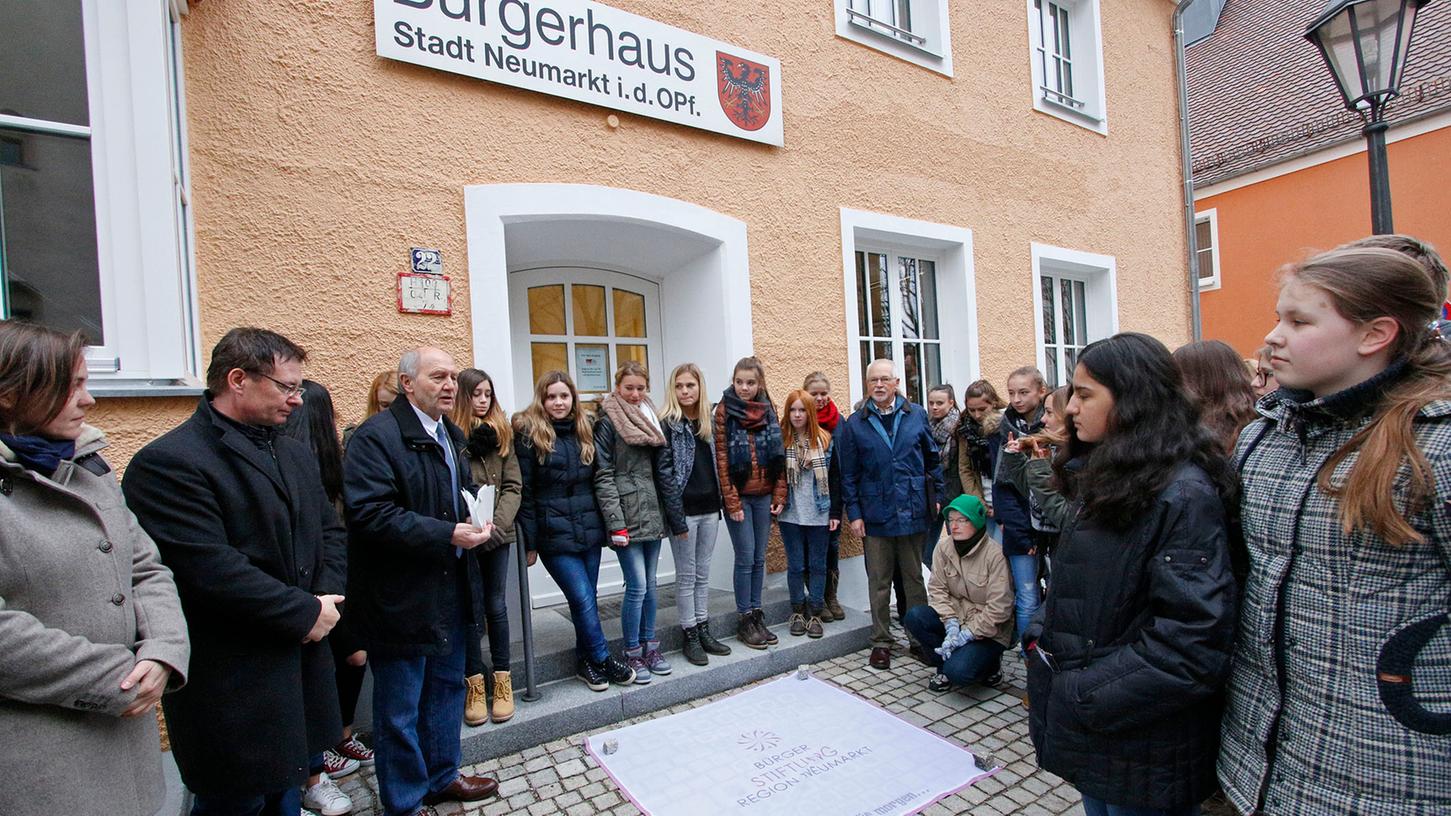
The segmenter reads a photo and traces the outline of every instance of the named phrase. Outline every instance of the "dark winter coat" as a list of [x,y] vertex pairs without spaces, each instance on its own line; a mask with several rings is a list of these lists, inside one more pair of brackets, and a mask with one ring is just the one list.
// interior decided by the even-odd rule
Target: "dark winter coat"
[[[348,601],[351,629],[371,651],[394,656],[446,655],[453,647],[448,638],[457,625],[482,622],[482,580],[477,558],[460,558],[451,539],[464,514],[461,498],[454,492],[443,448],[424,428],[410,401],[401,396],[386,410],[366,420],[352,436],[344,466],[344,499],[351,550]],[[460,490],[474,490],[463,453],[464,433],[444,416],[444,424],[459,464]]]
[[630,444],[618,435],[609,416],[602,410],[593,429],[596,453],[595,492],[608,531],[626,529],[631,540],[656,540],[688,532],[681,496],[681,488],[676,485],[672,452],[668,444],[656,446]]
[[[844,514],[849,521],[864,520],[866,535],[886,537],[926,533],[937,511],[934,506],[945,493],[938,448],[931,435],[925,409],[898,396],[894,414],[900,416],[891,445],[884,438],[877,419],[870,416],[875,410],[869,399],[842,424],[835,438],[841,461]],[[889,433],[894,421],[890,415],[884,418]]]
[[598,460],[586,465],[581,460],[581,446],[574,427],[574,419],[570,418],[553,424],[556,436],[553,449],[541,463],[537,451],[526,434],[516,433],[515,442],[523,483],[523,499],[515,527],[524,535],[527,548],[543,554],[579,554],[604,545],[607,535],[595,492],[595,470]]
[[[1235,620],[1235,587],[1229,563],[1225,508],[1210,478],[1197,466],[1183,465],[1146,514],[1125,531],[1114,531],[1078,515],[1062,533],[1055,554],[1052,586],[1025,639],[1038,645],[1027,655],[1030,731],[1040,766],[1068,781],[1084,793],[1116,805],[1169,810],[1199,803],[1214,790],[1222,689],[1228,675]],[[1050,654],[1056,671],[1044,663]]]
[[[1367,530],[1345,533],[1338,516],[1339,502],[1319,489],[1315,480],[1323,462],[1369,423],[1384,389],[1394,384],[1381,376],[1320,400],[1284,389],[1261,400],[1258,419],[1242,431],[1236,456],[1243,482],[1242,525],[1251,560],[1224,720],[1219,778],[1230,801],[1243,812],[1259,808],[1277,816],[1356,814],[1363,816],[1425,816],[1451,814],[1451,735],[1427,726],[1421,707],[1445,719],[1451,692],[1451,627],[1442,625],[1418,651],[1399,642],[1424,622],[1445,615],[1451,594],[1451,401],[1430,402],[1413,420],[1416,443],[1431,465],[1435,493],[1414,513],[1408,509],[1409,465],[1403,462],[1389,498],[1425,540],[1394,547]],[[1335,479],[1342,482],[1360,454],[1353,453],[1335,470]],[[1380,674],[1412,677],[1409,683],[1380,683]],[[1406,661],[1399,667],[1380,663],[1394,656]]]
[[317,594],[344,594],[347,569],[346,536],[325,493],[315,455],[305,444],[279,434],[266,451],[213,409],[206,395],[190,419],[140,450],[130,462],[122,484],[128,506],[157,545],[165,564],[173,571],[190,634],[192,653],[188,685],[162,699],[173,752],[187,788],[199,794],[257,794],[276,791],[305,781],[309,757],[337,743],[342,730],[329,643],[302,643],[321,613]]
[[1032,417],[1024,417],[1011,408],[1005,410],[998,428],[996,445],[999,452],[994,464],[995,471],[992,489],[992,502],[995,519],[1001,527],[1001,541],[1004,554],[1009,557],[1024,555],[1035,545],[1030,505],[1026,494],[1020,492],[1004,469],[1006,457],[1002,451],[1007,442],[1009,433],[1020,439],[1043,429],[1041,406]]

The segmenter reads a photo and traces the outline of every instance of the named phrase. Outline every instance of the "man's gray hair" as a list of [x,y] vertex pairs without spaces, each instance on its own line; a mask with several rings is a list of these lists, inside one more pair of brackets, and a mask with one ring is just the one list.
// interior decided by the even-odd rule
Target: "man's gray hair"
[[398,375],[405,376],[415,380],[418,377],[421,363],[421,349],[413,349],[404,353],[401,357],[398,366]]
[[870,363],[867,368],[868,376],[871,369],[879,365],[886,365],[889,369],[891,374],[895,379],[899,379],[900,377],[896,364],[893,360],[886,358],[877,358]]

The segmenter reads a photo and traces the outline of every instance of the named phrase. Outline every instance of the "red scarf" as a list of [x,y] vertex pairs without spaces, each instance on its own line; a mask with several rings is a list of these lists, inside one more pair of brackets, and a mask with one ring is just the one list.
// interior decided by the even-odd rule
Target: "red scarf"
[[817,414],[818,424],[829,432],[833,434],[840,420],[840,414],[835,402],[829,399],[825,407],[819,408]]

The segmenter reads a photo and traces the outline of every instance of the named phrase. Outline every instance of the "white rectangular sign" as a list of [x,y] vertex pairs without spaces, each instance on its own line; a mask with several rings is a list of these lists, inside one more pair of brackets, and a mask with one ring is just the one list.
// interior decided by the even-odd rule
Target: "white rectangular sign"
[[900,816],[913,813],[997,771],[982,767],[965,747],[911,724],[829,682],[791,675],[694,709],[588,737],[585,748],[645,814],[738,814],[742,816]]
[[588,0],[374,0],[376,49],[380,56],[778,146],[784,144],[779,60]]

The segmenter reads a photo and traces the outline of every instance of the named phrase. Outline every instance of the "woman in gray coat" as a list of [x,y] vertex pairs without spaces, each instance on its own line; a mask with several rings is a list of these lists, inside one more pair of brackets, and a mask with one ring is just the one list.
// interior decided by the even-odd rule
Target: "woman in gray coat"
[[64,813],[73,816],[151,816],[162,804],[164,791],[155,708],[163,692],[181,686],[190,656],[185,625],[171,573],[160,561],[156,548],[125,506],[113,473],[98,453],[107,445],[100,431],[83,423],[87,409],[95,403],[85,388],[84,338],[14,321],[0,321],[0,656],[0,765],[7,779],[0,786],[0,814],[19,816]]

